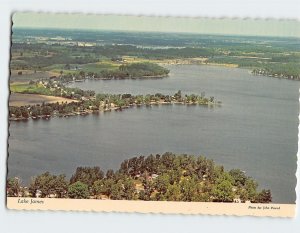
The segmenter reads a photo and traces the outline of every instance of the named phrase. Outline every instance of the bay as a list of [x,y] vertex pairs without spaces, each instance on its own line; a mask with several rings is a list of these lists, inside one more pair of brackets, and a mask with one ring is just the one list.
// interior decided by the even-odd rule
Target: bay
[[78,166],[99,166],[105,170],[110,168],[117,169],[123,160],[134,156],[169,152],[203,155],[216,161],[216,163],[224,165],[226,169],[239,168],[258,181],[260,188],[271,189],[274,203],[295,203],[296,169],[298,134],[299,89],[300,83],[295,81],[250,75],[249,70],[222,67],[189,65],[167,66],[171,71],[168,78],[139,80],[102,80],[98,81],[88,80],[84,82],[70,84],[71,87],[94,90],[98,93],[111,93],[154,94],[159,92],[165,94],[173,94],[179,90],[184,94],[205,92],[206,96],[213,96],[217,99],[222,101],[222,106],[213,108],[197,106],[171,105],[144,107],[129,109],[119,112],[110,112],[93,115],[64,118],[53,118],[48,121],[44,120],[20,122],[11,122],[9,128],[10,134],[9,141],[8,176],[18,176],[22,178],[23,182],[28,183],[31,177],[47,171],[59,174],[64,172],[69,178]]

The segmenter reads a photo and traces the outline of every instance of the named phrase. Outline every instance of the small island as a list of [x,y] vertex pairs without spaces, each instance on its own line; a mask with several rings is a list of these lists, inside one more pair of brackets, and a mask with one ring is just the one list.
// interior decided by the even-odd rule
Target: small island
[[270,203],[272,200],[271,191],[267,190],[257,191],[258,183],[250,177],[246,176],[245,172],[238,169],[233,169],[229,171],[225,171],[224,167],[215,164],[213,160],[208,159],[202,156],[196,156],[184,154],[178,155],[168,152],[161,154],[135,157],[123,161],[117,171],[110,169],[105,172],[99,167],[78,167],[69,180],[68,180],[64,174],[54,175],[48,172],[33,177],[28,188],[21,185],[20,178],[16,177],[7,179],[7,196],[12,197],[64,198],[85,199],[135,200],[148,201],[172,201],[195,202],[229,202],[242,203],[246,202],[257,203]]

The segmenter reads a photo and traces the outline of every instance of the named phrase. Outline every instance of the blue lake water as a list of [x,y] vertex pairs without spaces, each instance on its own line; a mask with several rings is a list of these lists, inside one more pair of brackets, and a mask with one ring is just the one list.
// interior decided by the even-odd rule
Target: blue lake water
[[105,170],[109,168],[117,169],[123,160],[138,155],[146,155],[166,152],[183,153],[202,155],[214,159],[216,163],[224,165],[226,169],[239,168],[257,180],[261,188],[271,189],[273,196],[273,202],[282,203],[294,203],[296,198],[295,190],[296,180],[295,174],[296,170],[298,135],[298,117],[299,105],[298,101],[300,82],[273,78],[252,76],[247,70],[220,67],[188,65],[168,66],[171,71],[170,77],[162,79],[134,80],[108,80],[94,81],[90,80],[80,83],[73,83],[69,86],[92,90],[103,93],[111,93],[154,94],[158,92],[165,94],[173,94],[179,90],[183,93],[194,93],[199,94],[205,90],[206,96],[214,96],[223,102],[221,107],[213,108],[194,106],[171,105],[146,107],[128,109],[121,112],[110,112],[93,115],[64,118],[53,118],[48,121],[43,120],[22,122],[11,122],[10,126],[8,170],[8,176],[20,176],[24,182],[28,182],[32,176],[48,171],[55,173],[65,173],[69,177],[78,166],[99,166]]

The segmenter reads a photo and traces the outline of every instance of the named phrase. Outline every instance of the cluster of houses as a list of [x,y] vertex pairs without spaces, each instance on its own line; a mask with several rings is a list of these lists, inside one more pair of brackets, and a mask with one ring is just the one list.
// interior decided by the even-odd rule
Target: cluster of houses
[[252,72],[252,74],[262,76],[266,76],[280,78],[294,79],[298,79],[300,78],[299,76],[287,75],[280,73],[281,74],[277,73],[273,73],[267,70],[263,69],[254,69]]

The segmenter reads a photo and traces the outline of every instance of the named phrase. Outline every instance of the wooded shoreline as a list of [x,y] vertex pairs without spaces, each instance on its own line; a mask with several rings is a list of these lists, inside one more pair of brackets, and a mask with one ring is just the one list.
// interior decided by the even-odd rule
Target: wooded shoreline
[[221,106],[221,101],[216,101],[213,97],[207,98],[192,94],[192,95],[181,97],[181,91],[179,91],[172,96],[164,95],[158,93],[155,95],[145,95],[133,96],[130,94],[117,95],[99,94],[91,99],[69,102],[44,103],[42,104],[22,106],[19,107],[15,106],[10,106],[9,117],[9,121],[22,121],[30,119],[49,119],[52,117],[67,117],[81,115],[86,115],[96,113],[101,113],[113,111],[121,111],[125,109],[137,107],[147,107],[163,105],[186,105],[216,107]]
[[172,201],[195,202],[231,202],[240,203],[244,202],[261,203],[268,203],[272,202],[272,196],[270,190],[257,191],[258,183],[239,169],[233,169],[229,171],[225,171],[224,167],[215,164],[213,160],[204,157],[184,154],[177,155],[171,152],[167,152],[161,155],[159,154],[154,155],[133,157],[122,162],[118,170],[107,169],[106,174],[98,167],[78,167],[69,180],[67,180],[65,174],[55,175],[48,172],[43,173],[32,178],[29,187],[23,186],[20,178],[16,177],[7,179],[7,196],[14,197],[61,198],[82,199],[136,200],[151,201]]

